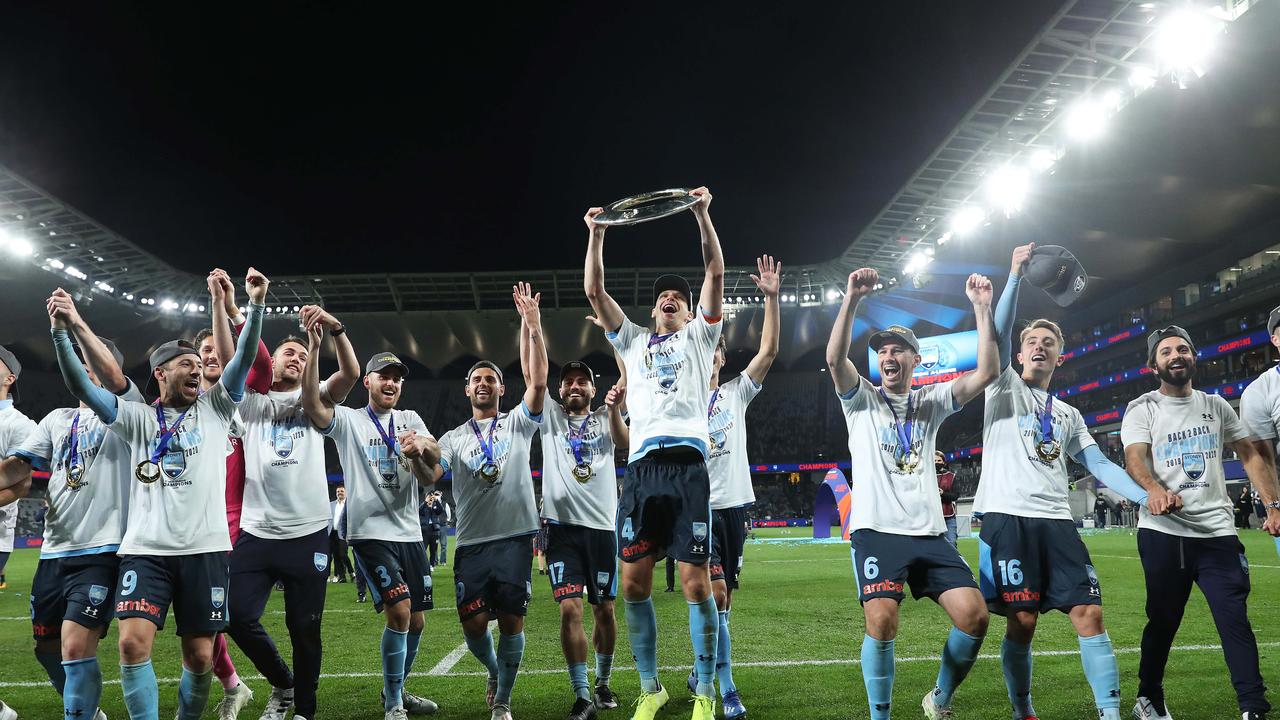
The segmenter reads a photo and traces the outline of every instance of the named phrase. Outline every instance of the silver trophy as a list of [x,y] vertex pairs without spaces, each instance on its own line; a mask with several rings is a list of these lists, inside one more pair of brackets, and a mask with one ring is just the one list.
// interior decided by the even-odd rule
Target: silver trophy
[[627,225],[645,222],[669,216],[687,210],[698,202],[698,198],[692,195],[690,189],[682,188],[675,188],[639,194],[624,198],[614,202],[605,207],[604,211],[594,218],[592,222],[602,225]]

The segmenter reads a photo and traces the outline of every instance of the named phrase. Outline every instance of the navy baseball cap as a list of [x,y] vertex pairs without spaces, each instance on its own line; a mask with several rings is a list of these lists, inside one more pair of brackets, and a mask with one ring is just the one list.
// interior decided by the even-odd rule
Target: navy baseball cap
[[692,307],[694,301],[692,297],[690,284],[684,277],[674,274],[664,274],[655,281],[653,295],[655,300],[664,292],[670,290],[674,290],[682,293],[687,303]]
[[596,375],[584,361],[576,360],[567,362],[561,366],[559,376],[562,383],[566,374],[572,371],[577,371],[585,373],[590,380],[594,383]]
[[1069,306],[1081,295],[1087,286],[1088,276],[1081,264],[1070,251],[1060,245],[1045,245],[1034,248],[1024,271],[1024,277],[1031,284],[1044,290],[1054,302],[1063,307]]
[[394,354],[386,352],[376,354],[366,363],[365,370],[366,375],[373,372],[379,372],[388,367],[398,367],[401,371],[404,377],[408,377],[408,367]]

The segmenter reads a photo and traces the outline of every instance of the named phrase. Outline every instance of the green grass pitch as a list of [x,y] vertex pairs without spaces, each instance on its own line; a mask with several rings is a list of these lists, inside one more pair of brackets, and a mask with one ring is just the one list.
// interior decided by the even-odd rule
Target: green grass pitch
[[[736,596],[732,624],[736,681],[752,718],[848,719],[869,717],[857,661],[863,626],[852,581],[849,551],[845,544],[792,544],[760,542],[747,545],[743,586]],[[329,585],[324,630],[325,651],[319,717],[381,719],[379,641],[382,623],[368,604],[356,605],[353,584]],[[9,587],[0,594],[0,695],[27,720],[61,719],[61,703],[32,654],[27,596],[38,552],[24,549],[13,554],[7,572]],[[442,567],[435,578],[441,607],[429,613],[422,646],[407,688],[441,703],[440,718],[487,718],[481,665],[466,653],[450,668],[445,660],[463,641],[451,603],[452,571]],[[1194,592],[1178,637],[1166,680],[1170,709],[1180,718],[1238,717],[1217,634],[1202,596]],[[1125,714],[1132,705],[1145,598],[1142,572],[1132,532],[1121,530],[1086,537],[1102,582],[1106,624],[1118,652]],[[558,641],[558,612],[546,578],[534,573],[535,593],[526,625],[527,649],[512,705],[516,718],[563,718],[573,700]],[[1036,641],[1034,699],[1040,718],[1095,718],[1091,693],[1080,667],[1075,636],[1066,617],[1056,613],[1042,620]],[[896,650],[895,718],[920,718],[919,700],[932,685],[948,625],[943,612],[929,601],[905,602]],[[1280,680],[1280,564],[1273,541],[1256,530],[1242,534],[1252,565],[1251,617],[1259,642],[1264,676],[1275,687]],[[679,593],[662,593],[660,576],[654,598],[659,617],[659,663],[673,699],[659,718],[686,718],[691,709],[684,681],[691,659],[686,604]],[[997,656],[1004,620],[995,617],[982,656],[956,697],[957,718],[1008,718],[1010,712]],[[161,684],[161,718],[173,714],[180,666],[177,640],[169,629],[157,637],[154,661]],[[621,617],[613,685],[624,701],[623,707],[601,714],[605,720],[627,720],[638,686]],[[115,624],[100,649],[105,679],[103,708],[111,719],[126,718],[119,689]],[[233,660],[257,695],[240,717],[256,720],[270,691],[253,667],[233,646]],[[280,593],[274,593],[264,622],[289,656]],[[977,540],[964,539],[960,549],[976,569]],[[769,536],[805,537],[808,528],[768,531]],[[215,682],[207,718],[221,691]]]

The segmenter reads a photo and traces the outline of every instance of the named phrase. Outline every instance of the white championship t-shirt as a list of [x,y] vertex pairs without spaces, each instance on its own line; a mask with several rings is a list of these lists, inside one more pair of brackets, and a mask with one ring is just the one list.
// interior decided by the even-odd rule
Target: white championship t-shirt
[[[410,469],[403,466],[398,456],[392,454],[366,408],[356,409],[337,405],[332,424],[325,434],[334,441],[343,470],[347,499],[345,504],[347,515],[346,539],[350,541],[375,540],[394,542],[417,542],[423,539],[418,515],[419,493],[418,482]],[[411,430],[420,436],[432,437],[421,417],[414,411],[396,410],[391,413],[376,414],[377,420],[384,433],[393,417],[394,427],[389,433],[393,443],[401,433]]]
[[744,372],[710,392],[708,402],[716,398],[708,419],[710,454],[707,460],[707,469],[710,480],[710,502],[712,509],[718,510],[739,507],[753,503],[755,499],[747,454],[745,414],[747,407],[763,388]]
[[[225,503],[227,436],[230,432],[236,405],[220,381],[203,394],[184,413],[167,407],[163,409],[166,427],[170,429],[181,414],[182,419],[171,439],[166,453],[159,461],[161,472],[158,480],[146,484],[134,477],[130,484],[126,532],[119,550],[120,555],[178,556],[231,550]],[[151,454],[158,446],[161,434],[154,405],[119,400],[116,419],[108,427],[129,445],[133,467],[150,460]]]
[[[543,464],[542,487],[542,517],[551,521],[613,532],[618,500],[618,488],[614,462],[615,445],[610,430],[608,408],[603,406],[587,415],[570,416],[565,408],[548,394],[544,402],[543,422],[540,431]],[[581,457],[590,466],[591,474],[585,481],[579,480],[572,474],[577,462],[570,441],[571,430],[574,437],[582,439]]]
[[542,415],[532,416],[522,401],[514,411],[498,415],[496,427],[492,418],[475,423],[499,468],[499,475],[491,482],[481,476],[480,470],[487,462],[471,420],[448,432],[439,440],[442,469],[452,473],[453,492],[457,508],[456,536],[459,547],[535,533],[540,527],[529,460],[531,442],[542,421]]
[[[40,554],[41,558],[55,558],[99,552],[114,552],[123,540],[126,526],[128,496],[135,468],[129,446],[88,408],[62,408],[51,412],[13,453],[25,457],[35,466],[50,472],[48,491],[49,504]],[[71,466],[71,428],[75,424],[76,463],[83,470],[78,479],[69,478],[68,471]],[[126,392],[120,396],[121,401],[142,403],[145,399],[131,381]]]
[[1194,389],[1190,397],[1170,397],[1156,390],[1147,393],[1129,403],[1122,422],[1121,439],[1125,446],[1137,443],[1149,443],[1154,476],[1165,488],[1181,497],[1184,508],[1169,515],[1152,516],[1145,504],[1141,507],[1139,527],[1185,537],[1215,537],[1236,535],[1231,501],[1226,489],[1222,460],[1222,445],[1248,437],[1243,425],[1226,399]]
[[[327,528],[329,523],[329,501],[324,455],[324,436],[305,415],[300,389],[289,392],[269,392],[264,395],[247,390],[240,406],[240,416],[244,424],[245,482],[240,528],[258,537],[273,539],[290,539],[305,536]],[[327,397],[327,382],[321,382],[320,388],[321,397]]]
[[[36,423],[14,407],[11,400],[0,401],[0,457],[8,457],[36,428]],[[18,506],[18,501],[0,507],[0,552],[11,552],[13,547]]]
[[1276,440],[1280,424],[1280,366],[1276,366],[1259,375],[1254,381],[1247,386],[1242,395],[1240,405],[1240,418],[1249,436],[1261,440]]
[[1048,399],[1048,392],[1029,386],[1012,367],[1006,367],[997,380],[986,388],[981,476],[973,508],[974,512],[992,512],[1024,517],[1073,520],[1068,501],[1069,482],[1068,457],[1079,457],[1085,448],[1096,445],[1079,411],[1057,398],[1053,398],[1051,412],[1052,438],[1060,444],[1058,458],[1051,460],[1042,459],[1037,451],[1042,431],[1041,418]]
[[907,395],[887,394],[900,421],[906,422],[909,397],[913,408],[910,444],[920,460],[911,472],[900,469],[895,458],[900,442],[890,407],[881,396],[880,389],[861,377],[858,385],[840,399],[846,422],[853,468],[849,480],[852,507],[850,527],[903,535],[926,536],[942,534],[945,530],[933,456],[937,432],[943,420],[960,409],[952,394],[952,381],[914,389]]
[[677,332],[661,337],[625,318],[617,333],[606,333],[609,340],[624,360],[628,378],[627,404],[630,415],[630,461],[635,461],[659,446],[687,445],[697,448],[705,458],[708,454],[706,413],[714,350],[721,332],[722,322],[709,323],[699,311],[696,318]]

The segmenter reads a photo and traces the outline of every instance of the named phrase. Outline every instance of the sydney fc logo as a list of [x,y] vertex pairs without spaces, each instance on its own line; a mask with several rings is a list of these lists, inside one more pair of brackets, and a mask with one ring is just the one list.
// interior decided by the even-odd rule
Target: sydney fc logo
[[328,556],[324,553],[315,552],[317,553],[313,553],[313,565],[317,571],[325,571],[328,566]]
[[1206,468],[1206,464],[1204,452],[1182,453],[1182,467],[1185,474],[1192,480],[1198,480],[1204,475]]
[[210,589],[211,595],[211,601],[212,605],[216,610],[222,607],[226,598],[226,592],[224,587],[213,587]]
[[88,596],[91,604],[94,606],[100,605],[106,599],[108,591],[107,587],[95,584],[90,586]]
[[287,432],[282,432],[273,436],[272,441],[273,449],[276,455],[281,458],[288,458],[291,454],[294,448],[294,441],[292,435]]
[[185,454],[181,451],[176,451],[167,453],[161,458],[160,465],[165,475],[171,479],[175,479],[181,476],[187,468],[187,463]]
[[920,351],[921,359],[921,366],[926,370],[931,370],[938,364],[939,358],[939,350],[937,346],[929,345],[931,346],[923,346]]
[[704,541],[707,537],[708,527],[707,523],[701,522],[694,522],[692,525],[692,534],[695,541],[700,542]]

